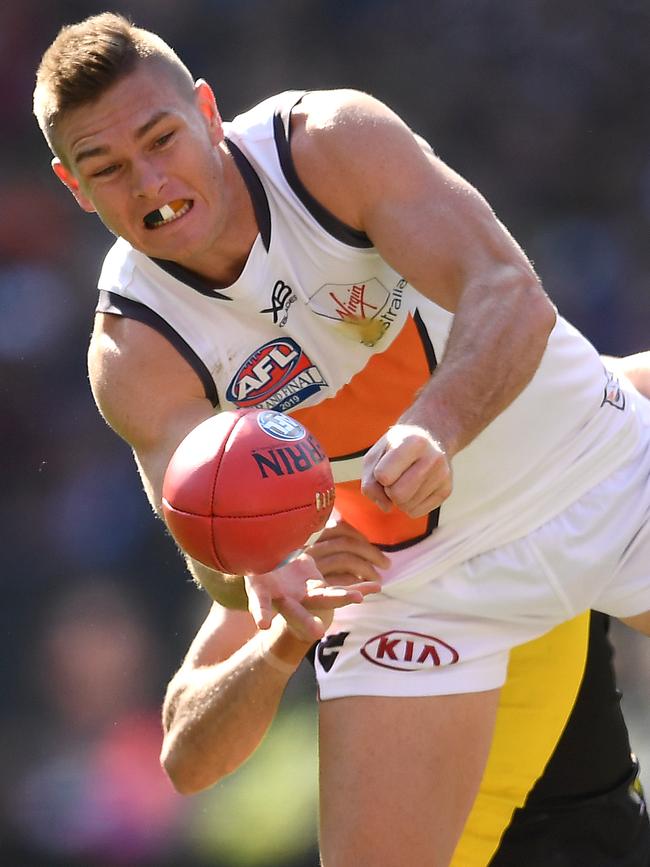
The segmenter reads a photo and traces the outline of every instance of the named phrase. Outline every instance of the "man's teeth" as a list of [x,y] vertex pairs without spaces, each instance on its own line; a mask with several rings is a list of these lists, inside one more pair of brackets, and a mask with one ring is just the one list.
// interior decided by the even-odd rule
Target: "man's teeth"
[[167,224],[184,215],[191,208],[191,202],[188,200],[175,200],[171,202],[163,205],[158,209],[147,214],[144,219],[145,225],[152,228]]

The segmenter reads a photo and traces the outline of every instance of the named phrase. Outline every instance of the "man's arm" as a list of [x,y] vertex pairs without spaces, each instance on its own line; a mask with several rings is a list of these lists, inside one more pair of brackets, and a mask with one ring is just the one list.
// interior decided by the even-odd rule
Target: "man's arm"
[[[179,792],[190,794],[211,785],[240,766],[258,746],[272,721],[287,683],[313,642],[300,640],[278,615],[267,632],[257,632],[249,612],[228,611],[215,603],[194,640],[181,667],[169,684],[163,707],[164,738],[161,755],[162,765]],[[349,525],[342,523],[326,530],[310,550],[322,574],[344,583],[379,580],[377,569],[388,565],[387,557]],[[325,627],[331,621],[331,612],[319,612]]]
[[[155,512],[161,515],[162,484],[166,468],[174,451],[183,438],[198,424],[214,414],[215,410],[205,395],[199,378],[191,367],[165,338],[149,326],[126,317],[98,313],[88,353],[88,364],[90,383],[97,406],[108,424],[131,446],[147,497]],[[247,603],[242,577],[222,575],[186,557],[191,574],[215,599],[228,607],[246,608]]]
[[425,151],[409,128],[392,112],[372,97],[345,90],[308,95],[295,112],[292,145],[297,171],[310,192],[340,219],[367,233],[384,258],[420,292],[456,314],[444,356],[432,378],[392,430],[365,456],[364,492],[384,508],[394,503],[413,516],[424,514],[439,504],[451,491],[450,460],[512,402],[531,379],[540,362],[557,315],[526,256],[477,191],[433,154]]

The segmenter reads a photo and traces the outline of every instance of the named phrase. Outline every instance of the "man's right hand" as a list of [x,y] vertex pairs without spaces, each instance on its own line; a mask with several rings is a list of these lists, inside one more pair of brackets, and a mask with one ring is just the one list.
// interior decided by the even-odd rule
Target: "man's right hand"
[[248,599],[248,606],[258,629],[268,629],[276,612],[282,615],[290,629],[302,640],[313,642],[322,638],[328,625],[318,613],[324,614],[327,621],[327,612],[345,605],[359,603],[370,593],[380,592],[379,580],[360,581],[356,576],[353,583],[346,581],[334,583],[322,575],[309,553],[304,553],[295,559],[273,571],[256,575],[243,576]]

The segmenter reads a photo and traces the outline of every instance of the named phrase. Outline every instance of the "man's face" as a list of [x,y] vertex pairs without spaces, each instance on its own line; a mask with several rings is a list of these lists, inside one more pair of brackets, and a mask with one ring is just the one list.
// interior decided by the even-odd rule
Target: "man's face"
[[197,84],[194,95],[185,92],[169,68],[161,63],[141,63],[134,72],[119,81],[94,103],[71,110],[58,123],[55,136],[57,148],[68,164],[68,169],[58,159],[53,162],[54,171],[71,190],[84,211],[96,211],[111,232],[126,239],[137,249],[152,257],[174,260],[191,266],[193,259],[210,249],[224,229],[226,196],[220,144],[223,140],[223,129],[210,88],[204,83]]

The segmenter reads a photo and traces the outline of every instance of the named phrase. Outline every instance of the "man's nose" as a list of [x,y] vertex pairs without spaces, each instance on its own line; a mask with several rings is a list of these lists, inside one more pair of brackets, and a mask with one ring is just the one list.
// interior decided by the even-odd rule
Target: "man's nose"
[[157,197],[164,186],[167,180],[165,173],[159,169],[156,165],[144,160],[133,165],[132,172],[132,192],[134,197],[141,198],[153,198]]

